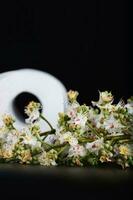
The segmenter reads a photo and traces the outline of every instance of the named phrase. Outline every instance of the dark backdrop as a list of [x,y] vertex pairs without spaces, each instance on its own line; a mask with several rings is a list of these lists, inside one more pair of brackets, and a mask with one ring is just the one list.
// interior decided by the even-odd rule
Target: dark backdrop
[[19,1],[14,3],[11,0],[7,5],[5,2],[4,9],[2,7],[0,12],[1,16],[0,33],[1,31],[0,44],[0,56],[1,72],[19,68],[29,67],[44,70],[58,77],[65,85],[69,89],[77,89],[80,93],[80,102],[88,102],[92,99],[97,98],[98,90],[111,90],[118,100],[121,97],[129,97],[133,92],[130,84],[131,80],[128,58],[128,30],[127,1],[94,1],[88,1],[88,5],[75,3],[75,5],[58,5],[57,2],[50,5],[42,4],[38,2]]

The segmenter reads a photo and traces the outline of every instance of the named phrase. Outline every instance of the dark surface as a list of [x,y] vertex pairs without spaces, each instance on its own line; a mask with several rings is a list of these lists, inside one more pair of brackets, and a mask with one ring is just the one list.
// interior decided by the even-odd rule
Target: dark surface
[[97,168],[80,168],[58,167],[53,167],[47,168],[49,167],[35,166],[29,166],[14,164],[0,164],[0,175],[1,193],[6,193],[4,192],[8,190],[9,193],[7,195],[13,196],[17,196],[20,194],[25,197],[26,196],[43,197],[47,195],[51,198],[55,198],[56,196],[61,197],[61,192],[66,197],[70,198],[70,192],[77,198],[83,195],[88,195],[88,200],[90,196],[92,199],[99,198],[106,199],[112,197],[113,199],[118,198],[125,199],[123,198],[130,199],[131,198],[132,190],[131,188],[133,180],[133,173],[132,169],[124,170],[117,168],[113,167]]

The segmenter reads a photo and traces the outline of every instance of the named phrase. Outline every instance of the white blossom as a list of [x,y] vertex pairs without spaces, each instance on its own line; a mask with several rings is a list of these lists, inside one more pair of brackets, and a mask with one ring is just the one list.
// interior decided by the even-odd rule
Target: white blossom
[[10,145],[14,147],[14,145],[18,142],[19,138],[19,132],[15,130],[10,130],[10,131],[5,127],[3,127],[0,131],[0,141],[3,143],[8,143],[6,144]]
[[73,121],[75,125],[80,125],[83,129],[85,127],[87,120],[88,120],[86,115],[79,113],[78,113],[76,117],[76,118],[73,119]]
[[31,101],[28,105],[27,107],[26,105],[25,112],[29,117],[29,118],[25,120],[27,122],[25,123],[31,124],[35,121],[39,119],[40,115],[40,111],[41,105],[40,103],[37,103],[33,101]]
[[71,132],[65,132],[67,133],[58,134],[58,139],[60,142],[60,144],[62,144],[66,142],[67,142],[71,145],[74,146],[78,144],[78,142],[77,138],[74,137]]
[[120,120],[117,120],[112,114],[105,120],[104,121],[103,126],[107,132],[111,134],[116,133],[121,133],[124,127],[119,121]]
[[24,121],[28,124],[31,124],[38,119],[39,119],[40,116],[40,112],[37,110],[36,110],[30,114],[29,118],[28,118]]
[[51,134],[47,136],[44,141],[49,144],[54,144],[58,137],[56,136],[58,135],[52,134]]
[[38,160],[41,165],[46,166],[56,166],[57,165],[56,161],[57,157],[57,152],[56,151],[52,149],[53,150],[51,150],[48,152],[44,151],[39,155]]
[[99,113],[101,114],[96,115],[93,120],[93,124],[97,127],[96,128],[100,129],[98,128],[102,128],[104,118],[105,118],[103,114],[104,113]]
[[10,132],[7,128],[7,131],[5,128],[5,132],[2,133],[4,134],[0,134],[0,139],[1,151],[4,158],[11,158],[13,155],[13,151],[15,147],[15,146],[19,140],[19,133],[15,130],[10,130]]
[[96,102],[92,101],[93,106],[98,106],[98,107],[105,104],[111,104],[113,101],[113,97],[111,93],[106,91],[104,92],[100,92],[99,90],[99,101]]
[[93,141],[95,142],[90,142],[86,144],[86,149],[90,151],[90,152],[94,152],[97,156],[99,151],[103,146],[103,138],[100,138],[100,139]]
[[26,133],[23,134],[25,135],[21,136],[23,140],[22,143],[23,144],[29,145],[33,148],[36,148],[37,147],[41,148],[41,143],[42,142],[38,141],[37,137],[33,136],[30,132],[26,132]]
[[76,101],[75,103],[69,104],[67,108],[66,113],[70,118],[75,118],[77,114],[77,109],[79,106],[79,105]]
[[133,103],[127,103],[125,106],[126,109],[127,107],[128,113],[133,115]]
[[77,144],[78,145],[71,146],[68,153],[68,157],[78,157],[79,156],[84,157],[86,154],[86,148],[85,150],[84,146]]

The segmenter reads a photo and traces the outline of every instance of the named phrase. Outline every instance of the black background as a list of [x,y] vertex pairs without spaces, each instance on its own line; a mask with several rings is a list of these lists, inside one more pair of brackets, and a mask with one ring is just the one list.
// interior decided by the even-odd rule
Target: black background
[[56,3],[49,4],[37,2],[20,1],[5,3],[4,7],[1,7],[1,18],[0,31],[1,35],[0,40],[0,72],[27,67],[41,69],[54,75],[62,81],[68,89],[74,89],[80,91],[80,101],[87,103],[97,98],[98,94],[98,90],[111,90],[118,100],[121,96],[127,98],[133,94],[133,91],[131,85],[131,71],[129,63],[128,48],[129,50],[128,27],[128,1],[94,1],[88,1],[88,5],[86,4],[77,3],[73,5],[63,5]]

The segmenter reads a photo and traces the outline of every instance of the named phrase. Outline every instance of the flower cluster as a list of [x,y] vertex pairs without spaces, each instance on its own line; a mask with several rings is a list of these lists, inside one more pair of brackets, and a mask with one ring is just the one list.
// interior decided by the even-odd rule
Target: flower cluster
[[[78,92],[69,90],[68,95],[68,105],[66,111],[63,113],[59,113],[58,126],[57,130],[55,130],[45,117],[40,112],[41,108],[40,104],[32,101],[25,109],[25,112],[29,118],[27,120],[26,118],[27,128],[18,131],[15,127],[15,120],[9,115],[3,115],[3,124],[0,130],[0,162],[7,162],[27,164],[39,164],[45,166],[54,166],[58,165],[75,166],[95,166],[104,163],[114,163],[122,166],[122,168],[133,166],[133,98],[128,99],[127,104],[121,99],[117,104],[113,104],[114,98],[110,92],[99,92],[99,101],[92,101],[92,106],[80,105],[77,100]],[[50,131],[42,132],[39,125],[40,120],[42,120],[49,125]]]

